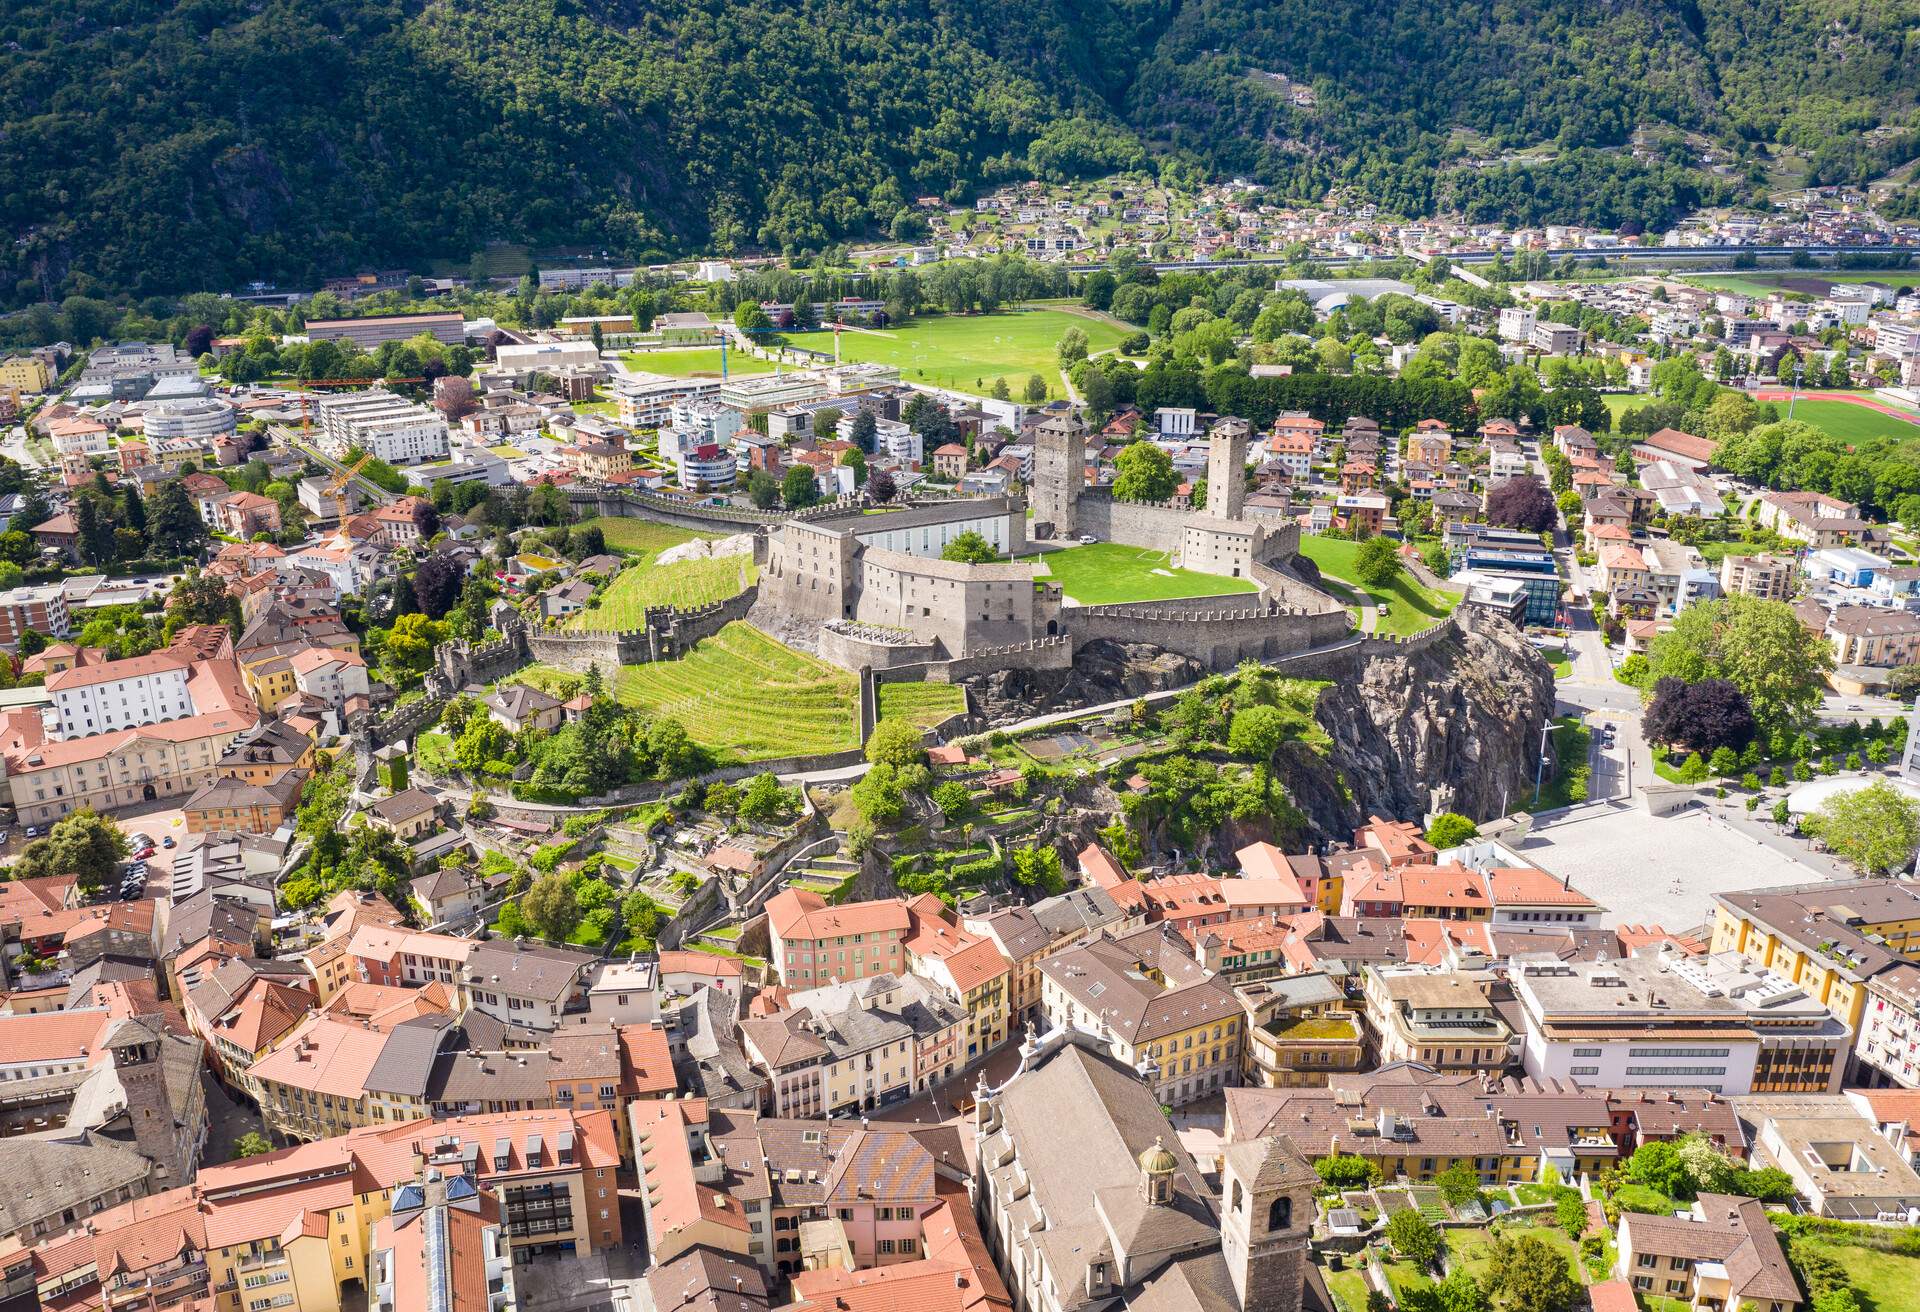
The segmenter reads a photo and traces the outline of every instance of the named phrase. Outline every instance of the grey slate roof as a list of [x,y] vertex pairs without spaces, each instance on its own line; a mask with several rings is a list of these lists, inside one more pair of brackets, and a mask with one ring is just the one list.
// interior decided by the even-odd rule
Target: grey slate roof
[[135,1194],[144,1194],[151,1163],[131,1145],[87,1132],[57,1131],[7,1138],[4,1153],[7,1188],[0,1191],[0,1234],[9,1234],[40,1219],[53,1216],[124,1185],[136,1185]]
[[495,940],[475,945],[467,961],[467,980],[471,986],[557,1003],[569,996],[579,985],[582,967],[590,965],[596,960],[592,955],[531,943]]

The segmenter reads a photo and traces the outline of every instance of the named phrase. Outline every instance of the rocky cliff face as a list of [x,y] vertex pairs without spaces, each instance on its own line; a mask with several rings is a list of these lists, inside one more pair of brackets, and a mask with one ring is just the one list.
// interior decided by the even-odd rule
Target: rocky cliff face
[[[1237,824],[1210,843],[1214,859],[1230,858],[1233,848],[1264,837],[1290,845],[1346,842],[1371,815],[1418,820],[1433,810],[1454,809],[1476,819],[1491,818],[1523,801],[1532,784],[1541,725],[1555,706],[1552,669],[1510,624],[1478,612],[1466,612],[1446,635],[1418,650],[1371,655],[1355,650],[1280,665],[1286,675],[1330,681],[1316,705],[1316,716],[1333,741],[1324,755],[1295,743],[1281,750],[1274,772],[1306,819],[1304,832],[1277,836]],[[1208,674],[1198,663],[1148,646],[1095,643],[1084,648],[1072,671],[1001,671],[967,681],[980,720],[1002,725],[1028,716],[1110,702],[1192,683]],[[1094,805],[1092,813],[1117,811],[1117,798],[1112,806]]]
[[1351,840],[1352,830],[1372,815],[1416,820],[1433,810],[1455,810],[1476,819],[1492,818],[1523,801],[1532,784],[1542,726],[1556,702],[1551,667],[1510,623],[1468,611],[1448,637],[1411,654],[1354,658],[1315,676],[1333,679],[1316,706],[1316,717],[1334,741],[1325,757],[1295,747],[1278,766],[1279,775],[1320,840]]
[[1077,654],[1072,668],[1065,670],[1004,669],[963,681],[977,715],[988,724],[999,725],[1034,716],[1095,706],[1185,686],[1206,677],[1210,670],[1198,661],[1147,644],[1122,644],[1100,640],[1087,643]]

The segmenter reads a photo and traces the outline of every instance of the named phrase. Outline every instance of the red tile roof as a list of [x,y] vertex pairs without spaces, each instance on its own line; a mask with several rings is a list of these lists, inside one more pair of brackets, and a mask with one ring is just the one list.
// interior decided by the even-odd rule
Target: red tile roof
[[766,908],[769,922],[783,940],[816,940],[853,934],[891,930],[904,932],[910,927],[905,903],[896,898],[831,906],[819,894],[803,889],[787,888],[767,901]]

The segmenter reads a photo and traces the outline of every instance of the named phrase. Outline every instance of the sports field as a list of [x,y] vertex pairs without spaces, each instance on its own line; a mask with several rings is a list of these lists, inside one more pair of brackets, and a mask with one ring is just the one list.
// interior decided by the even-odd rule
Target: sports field
[[1403,570],[1386,588],[1373,588],[1359,583],[1355,567],[1359,543],[1307,534],[1301,538],[1301,553],[1315,562],[1324,578],[1338,581],[1348,592],[1365,594],[1376,605],[1387,604],[1387,614],[1379,616],[1375,632],[1384,635],[1405,636],[1427,628],[1450,613],[1459,602],[1456,596],[1424,587]]
[[[1843,400],[1803,399],[1793,402],[1793,417],[1849,442],[1877,439],[1912,440],[1920,439],[1920,422],[1911,421],[1866,406]],[[1788,408],[1786,401],[1773,402],[1784,418]]]
[[1920,269],[1862,270],[1782,269],[1762,271],[1744,271],[1724,274],[1680,275],[1680,280],[1701,287],[1753,296],[1766,296],[1776,291],[1798,292],[1818,296],[1834,285],[1874,282],[1894,287],[1920,285]]
[[568,629],[628,631],[642,626],[647,608],[668,605],[685,609],[707,605],[739,594],[758,577],[751,556],[735,555],[716,558],[680,561],[665,565],[646,563],[629,564],[618,574],[592,607],[568,619]]
[[[721,351],[716,347],[689,349],[622,353],[621,358],[631,371],[679,377],[702,375],[721,376]],[[728,376],[771,372],[774,366],[770,363],[730,348],[726,354]]]
[[859,746],[857,682],[852,674],[785,646],[748,624],[734,621],[679,660],[621,667],[614,684],[619,701],[680,721],[696,742],[722,755],[747,760],[839,751]]
[[1207,574],[1169,566],[1166,552],[1111,543],[1095,543],[1049,552],[1026,558],[1036,562],[1036,577],[1057,582],[1069,600],[1082,605],[1165,600],[1254,592],[1258,589],[1251,580]]
[[[841,336],[841,358],[846,361],[883,363],[898,367],[903,381],[925,383],[980,395],[990,395],[996,380],[1004,380],[1012,395],[1020,398],[1029,376],[1038,375],[1048,384],[1050,398],[1063,396],[1056,347],[1066,330],[1077,327],[1086,333],[1091,353],[1115,347],[1126,334],[1109,323],[1056,310],[1039,309],[978,315],[929,315],[888,330],[844,332]],[[788,334],[792,344],[831,355],[834,347],[832,332]]]
[[878,710],[880,719],[895,718],[905,719],[919,728],[930,728],[956,715],[966,714],[967,706],[964,690],[955,685],[940,683],[889,683],[878,685]]

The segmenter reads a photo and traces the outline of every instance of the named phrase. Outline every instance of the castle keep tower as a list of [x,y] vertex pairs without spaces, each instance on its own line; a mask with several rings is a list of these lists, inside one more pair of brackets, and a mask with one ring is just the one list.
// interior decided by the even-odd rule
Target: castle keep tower
[[1240,520],[1244,511],[1247,458],[1251,430],[1247,420],[1226,417],[1217,423],[1209,434],[1206,513],[1213,518]]
[[1051,526],[1051,536],[1056,539],[1071,538],[1078,534],[1078,500],[1085,486],[1085,427],[1075,416],[1060,413],[1043,421],[1036,429],[1032,496],[1036,537],[1048,536],[1043,526]]

